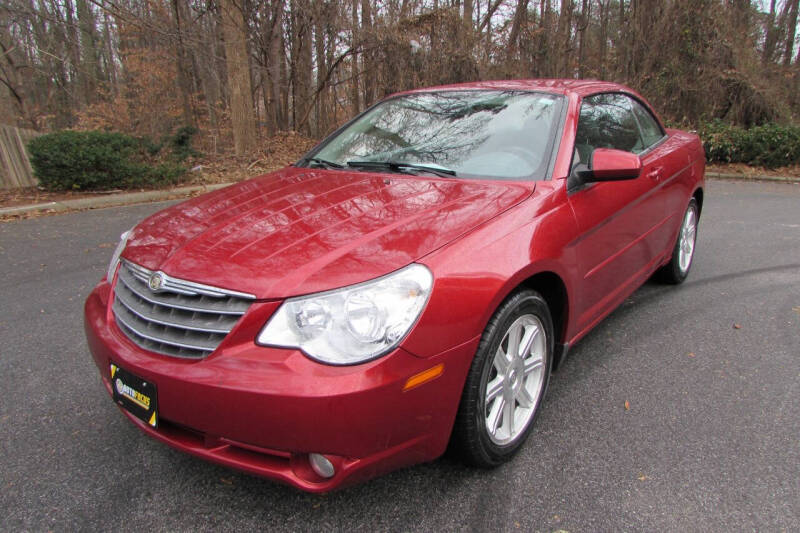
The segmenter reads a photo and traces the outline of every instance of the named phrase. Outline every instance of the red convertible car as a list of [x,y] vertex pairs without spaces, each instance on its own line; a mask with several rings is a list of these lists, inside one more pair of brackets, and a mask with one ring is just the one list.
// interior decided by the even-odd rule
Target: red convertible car
[[387,97],[339,129],[293,166],[175,205],[153,215],[124,234],[104,278],[86,300],[85,327],[90,349],[106,388],[125,415],[147,434],[197,456],[319,493],[442,455],[451,441],[470,465],[494,466],[510,459],[528,437],[547,388],[549,375],[571,347],[653,274],[669,283],[681,283],[691,268],[703,200],[704,152],[697,135],[665,128],[645,100],[625,86],[597,81],[533,80],[474,83],[411,91]]

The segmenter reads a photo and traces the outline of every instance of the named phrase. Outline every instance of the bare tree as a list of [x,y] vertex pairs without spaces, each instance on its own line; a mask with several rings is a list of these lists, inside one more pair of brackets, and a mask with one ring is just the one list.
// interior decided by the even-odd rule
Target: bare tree
[[221,0],[222,26],[224,37],[227,77],[230,94],[230,111],[235,151],[237,155],[245,154],[251,151],[255,146],[257,141],[252,99],[251,78],[249,59],[247,47],[247,30],[243,13],[240,7],[235,4],[233,0]]
[[48,129],[70,127],[111,129],[159,137],[187,124],[197,125],[206,148],[212,151],[248,154],[259,147],[259,121],[270,136],[291,128],[318,138],[387,93],[414,87],[473,80],[520,77],[596,77],[624,82],[645,93],[671,121],[699,123],[715,118],[746,125],[800,116],[800,58],[795,58],[799,0],[531,0],[299,0],[260,2],[186,0],[7,0],[0,4],[0,120]]
[[798,15],[798,0],[786,0],[789,7],[787,30],[788,35],[785,44],[783,59],[783,64],[785,67],[790,65],[793,56]]

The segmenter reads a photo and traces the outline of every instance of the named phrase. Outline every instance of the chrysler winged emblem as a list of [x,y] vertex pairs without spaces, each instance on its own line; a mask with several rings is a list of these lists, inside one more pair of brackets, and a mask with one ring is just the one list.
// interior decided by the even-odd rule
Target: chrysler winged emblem
[[157,272],[152,274],[149,278],[148,282],[148,286],[151,291],[155,292],[161,289],[163,285],[164,281],[164,277],[161,272]]

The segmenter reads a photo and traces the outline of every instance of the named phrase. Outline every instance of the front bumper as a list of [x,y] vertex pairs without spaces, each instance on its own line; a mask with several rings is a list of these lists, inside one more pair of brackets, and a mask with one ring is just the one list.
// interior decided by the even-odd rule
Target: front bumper
[[[150,353],[136,346],[118,330],[109,307],[110,286],[103,282],[92,291],[85,304],[85,328],[89,347],[107,390],[111,393],[109,369],[112,362],[157,385],[159,424],[155,430],[122,410],[145,433],[178,449],[218,463],[281,481],[307,491],[322,492],[376,476],[397,468],[434,459],[444,452],[450,435],[465,378],[479,338],[429,358],[419,358],[399,348],[388,356],[361,365],[338,367],[313,362],[298,351],[257,346],[252,341],[271,313],[277,308],[278,302],[255,303],[215,352],[203,360],[186,360]],[[337,473],[330,479],[320,478],[309,466],[308,453],[324,453],[334,464]],[[442,374],[426,384],[403,391],[408,378],[441,363],[445,366]]]

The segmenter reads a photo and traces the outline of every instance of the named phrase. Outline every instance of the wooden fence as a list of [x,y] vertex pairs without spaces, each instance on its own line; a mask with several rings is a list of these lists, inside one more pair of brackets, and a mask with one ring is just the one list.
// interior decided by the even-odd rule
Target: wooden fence
[[12,126],[0,125],[0,189],[6,189],[35,186],[38,184],[38,180],[34,177],[25,147],[28,141],[40,134],[36,131],[16,128]]

